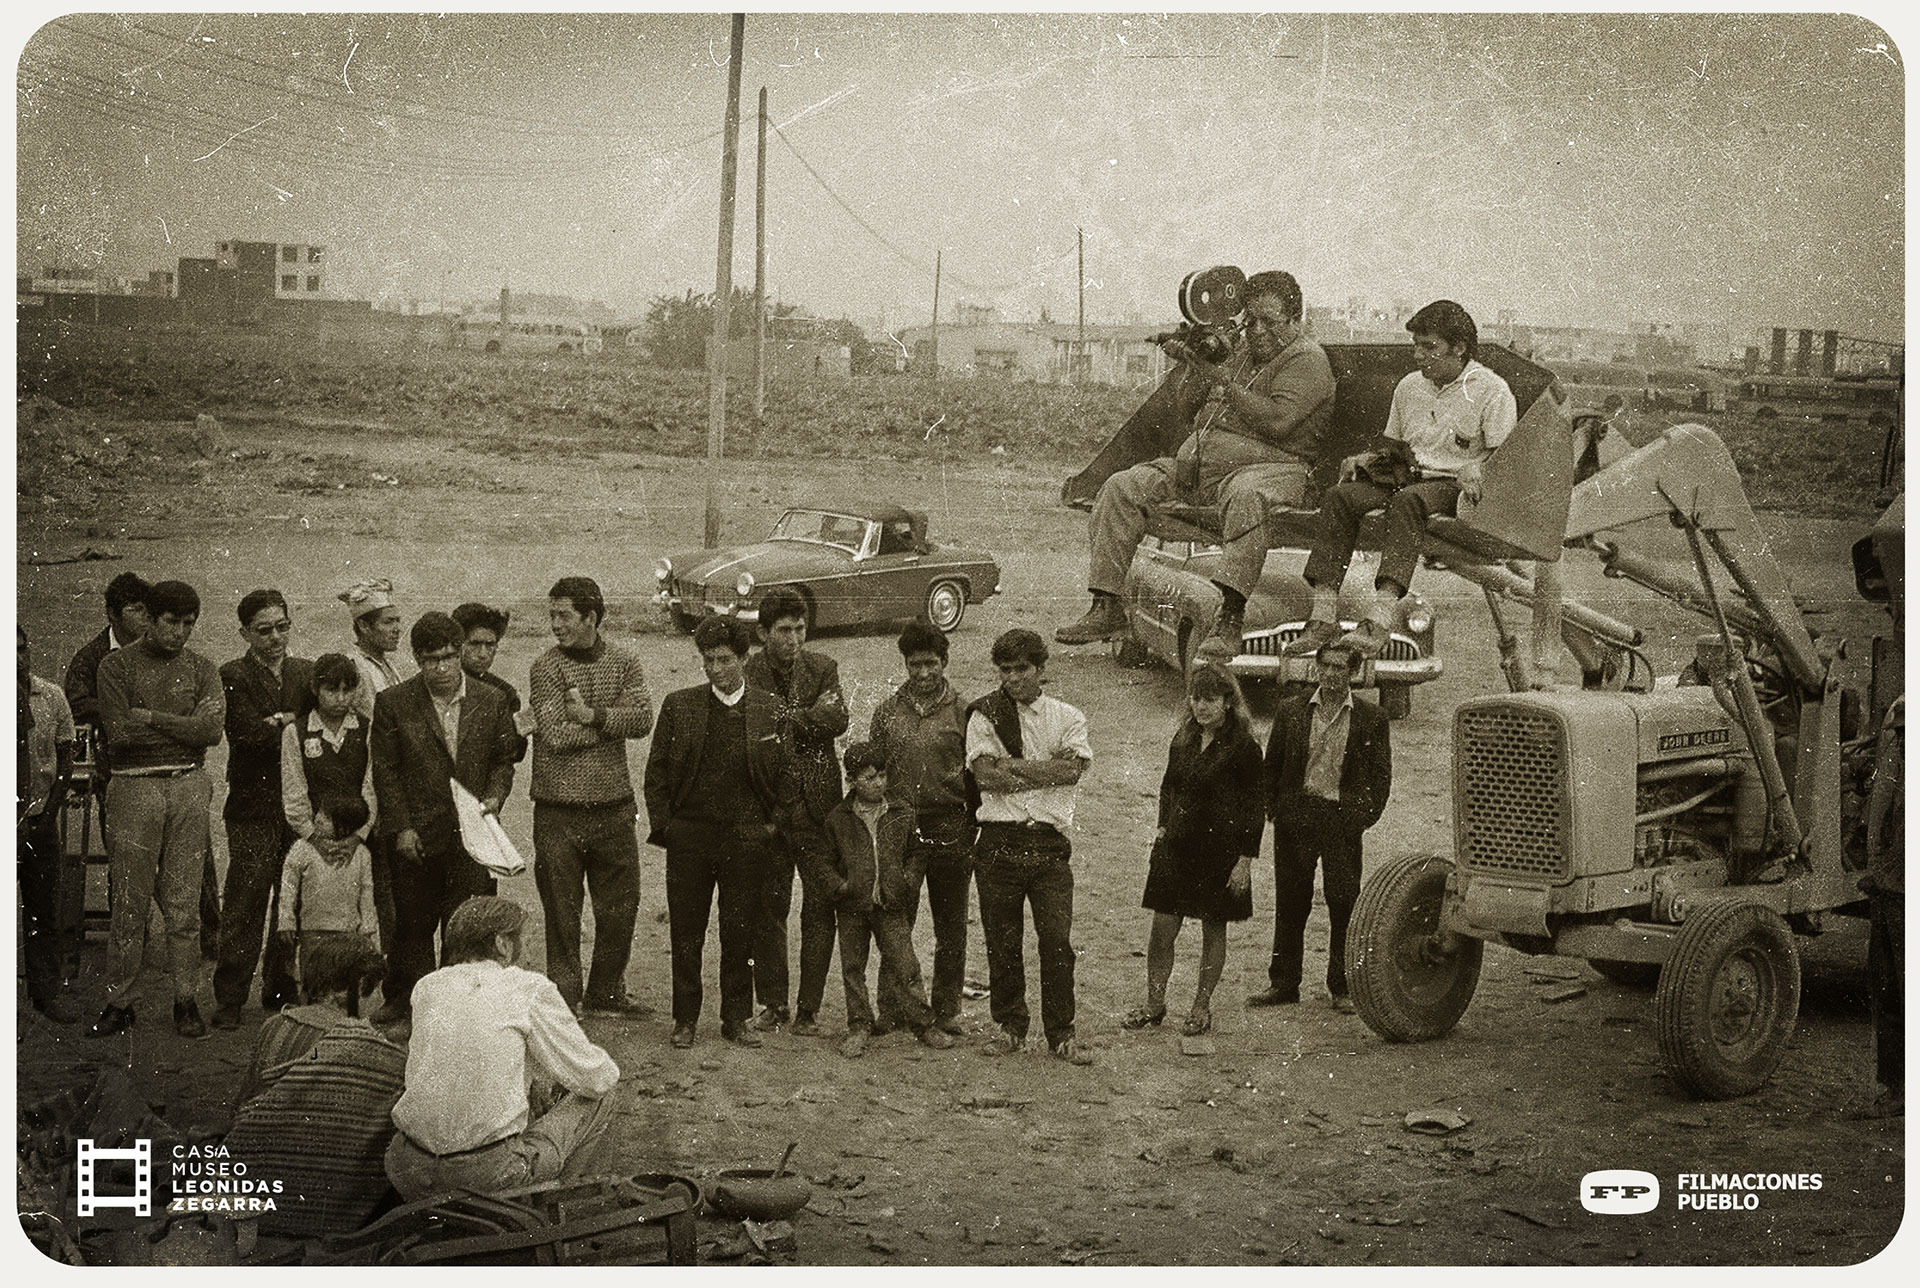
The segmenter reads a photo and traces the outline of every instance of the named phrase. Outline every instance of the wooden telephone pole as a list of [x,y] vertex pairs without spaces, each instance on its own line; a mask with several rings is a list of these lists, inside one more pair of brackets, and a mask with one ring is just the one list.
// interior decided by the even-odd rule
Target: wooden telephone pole
[[728,359],[727,347],[732,287],[731,261],[736,191],[740,87],[744,37],[744,14],[732,15],[728,92],[725,117],[713,333],[708,355],[709,401],[707,456],[708,464],[703,545],[710,549],[719,545],[720,527],[718,486],[724,456]]
[[767,321],[765,287],[766,247],[766,169],[768,114],[768,90],[763,86],[759,91],[756,199],[755,320],[753,368],[754,372],[753,416],[757,425],[764,421],[766,384],[765,357]]
[[939,371],[938,345],[939,341],[939,302],[942,252],[937,250],[936,255],[936,270],[934,282],[932,319],[930,347],[932,355],[928,379],[937,383]]

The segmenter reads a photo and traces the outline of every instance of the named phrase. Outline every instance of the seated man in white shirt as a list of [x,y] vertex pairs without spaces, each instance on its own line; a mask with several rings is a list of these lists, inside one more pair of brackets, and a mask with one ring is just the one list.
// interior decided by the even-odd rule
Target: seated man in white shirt
[[1420,369],[1405,376],[1396,387],[1383,437],[1388,448],[1351,456],[1342,463],[1339,482],[1321,498],[1321,528],[1303,574],[1314,592],[1309,621],[1301,635],[1283,651],[1291,656],[1311,656],[1340,637],[1338,598],[1362,518],[1373,508],[1386,507],[1386,534],[1374,590],[1358,627],[1342,641],[1367,657],[1376,656],[1389,641],[1398,601],[1407,593],[1431,515],[1454,516],[1460,494],[1479,501],[1483,465],[1513,430],[1518,416],[1512,391],[1501,377],[1475,360],[1478,328],[1464,307],[1442,299],[1423,307],[1407,321]]
[[[406,1088],[391,1112],[397,1132],[385,1156],[386,1172],[395,1189],[408,1201],[457,1188],[493,1193],[586,1172],[586,1160],[611,1123],[618,1068],[607,1052],[587,1038],[551,980],[517,966],[526,912],[508,899],[475,895],[454,911],[443,937],[448,964],[421,979],[413,989],[413,1025],[406,1065]],[[529,1078],[551,1082],[563,1095],[537,1119],[530,1113]]]

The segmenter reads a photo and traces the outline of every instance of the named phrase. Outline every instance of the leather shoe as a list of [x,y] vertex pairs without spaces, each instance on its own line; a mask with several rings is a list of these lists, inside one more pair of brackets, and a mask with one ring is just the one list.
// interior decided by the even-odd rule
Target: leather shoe
[[849,1032],[840,1047],[840,1053],[843,1057],[851,1059],[863,1057],[866,1051],[869,1037],[868,1030],[857,1027]]
[[936,1050],[944,1050],[952,1048],[955,1044],[954,1038],[935,1024],[923,1029],[916,1035],[919,1041],[928,1048]]
[[1271,985],[1266,989],[1247,997],[1246,1005],[1251,1008],[1268,1007],[1296,1004],[1299,1002],[1298,990],[1287,991]]
[[1338,623],[1315,619],[1307,622],[1301,634],[1281,649],[1282,656],[1313,656],[1323,647],[1340,639],[1342,632]]
[[939,1020],[936,1025],[939,1030],[953,1036],[965,1036],[966,1029],[960,1016],[956,1015]]
[[675,1049],[690,1049],[695,1043],[695,1030],[692,1024],[675,1025],[670,1038],[670,1045]]
[[766,1007],[757,1015],[745,1022],[751,1028],[760,1032],[774,1032],[787,1024],[789,1020],[788,1012],[783,1008]]
[[645,1004],[625,996],[620,997],[587,999],[582,1008],[584,1014],[598,1017],[628,1019],[644,1018],[652,1014],[652,1008]]
[[750,1049],[759,1048],[764,1045],[764,1039],[751,1027],[750,1022],[723,1024],[722,1031],[723,1039],[737,1046]]
[[96,1038],[113,1035],[130,1028],[134,1022],[135,1016],[132,1008],[108,1004],[87,1031],[87,1036]]
[[1127,616],[1123,605],[1117,597],[1109,595],[1096,595],[1094,604],[1081,619],[1055,629],[1056,642],[1072,645],[1093,643],[1109,639],[1124,632],[1128,628]]
[[820,1037],[826,1035],[826,1030],[811,1016],[803,1014],[789,1025],[787,1030],[791,1036],[806,1037]]
[[173,1020],[176,1031],[180,1036],[193,1039],[205,1038],[208,1033],[208,1027],[198,1011],[196,1002],[190,999],[175,1002],[173,1009]]

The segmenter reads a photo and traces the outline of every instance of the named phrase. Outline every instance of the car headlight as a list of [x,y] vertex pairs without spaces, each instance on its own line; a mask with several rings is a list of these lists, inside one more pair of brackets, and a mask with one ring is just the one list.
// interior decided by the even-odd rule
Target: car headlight
[[657,581],[663,584],[671,580],[673,570],[670,559],[666,557],[661,557],[656,562],[654,571]]
[[1431,608],[1423,602],[1415,602],[1407,606],[1404,616],[1405,630],[1412,635],[1419,635],[1428,632],[1433,626],[1433,614]]
[[736,580],[735,589],[736,593],[739,597],[744,598],[750,595],[756,583],[753,575],[749,572],[742,572]]

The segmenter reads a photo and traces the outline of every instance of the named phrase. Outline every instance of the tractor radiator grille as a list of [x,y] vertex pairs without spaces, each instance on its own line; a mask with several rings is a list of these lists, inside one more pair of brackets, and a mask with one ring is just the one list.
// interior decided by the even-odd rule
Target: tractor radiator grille
[[1469,869],[1531,877],[1566,878],[1567,872],[1566,732],[1560,721],[1543,713],[1495,705],[1465,709],[1458,715],[1456,799],[1461,857]]
[[[1279,631],[1243,638],[1241,649],[1242,655],[1275,656],[1302,633],[1303,627],[1290,627]],[[1380,660],[1413,661],[1420,659],[1419,647],[1410,640],[1394,635],[1378,656]]]

